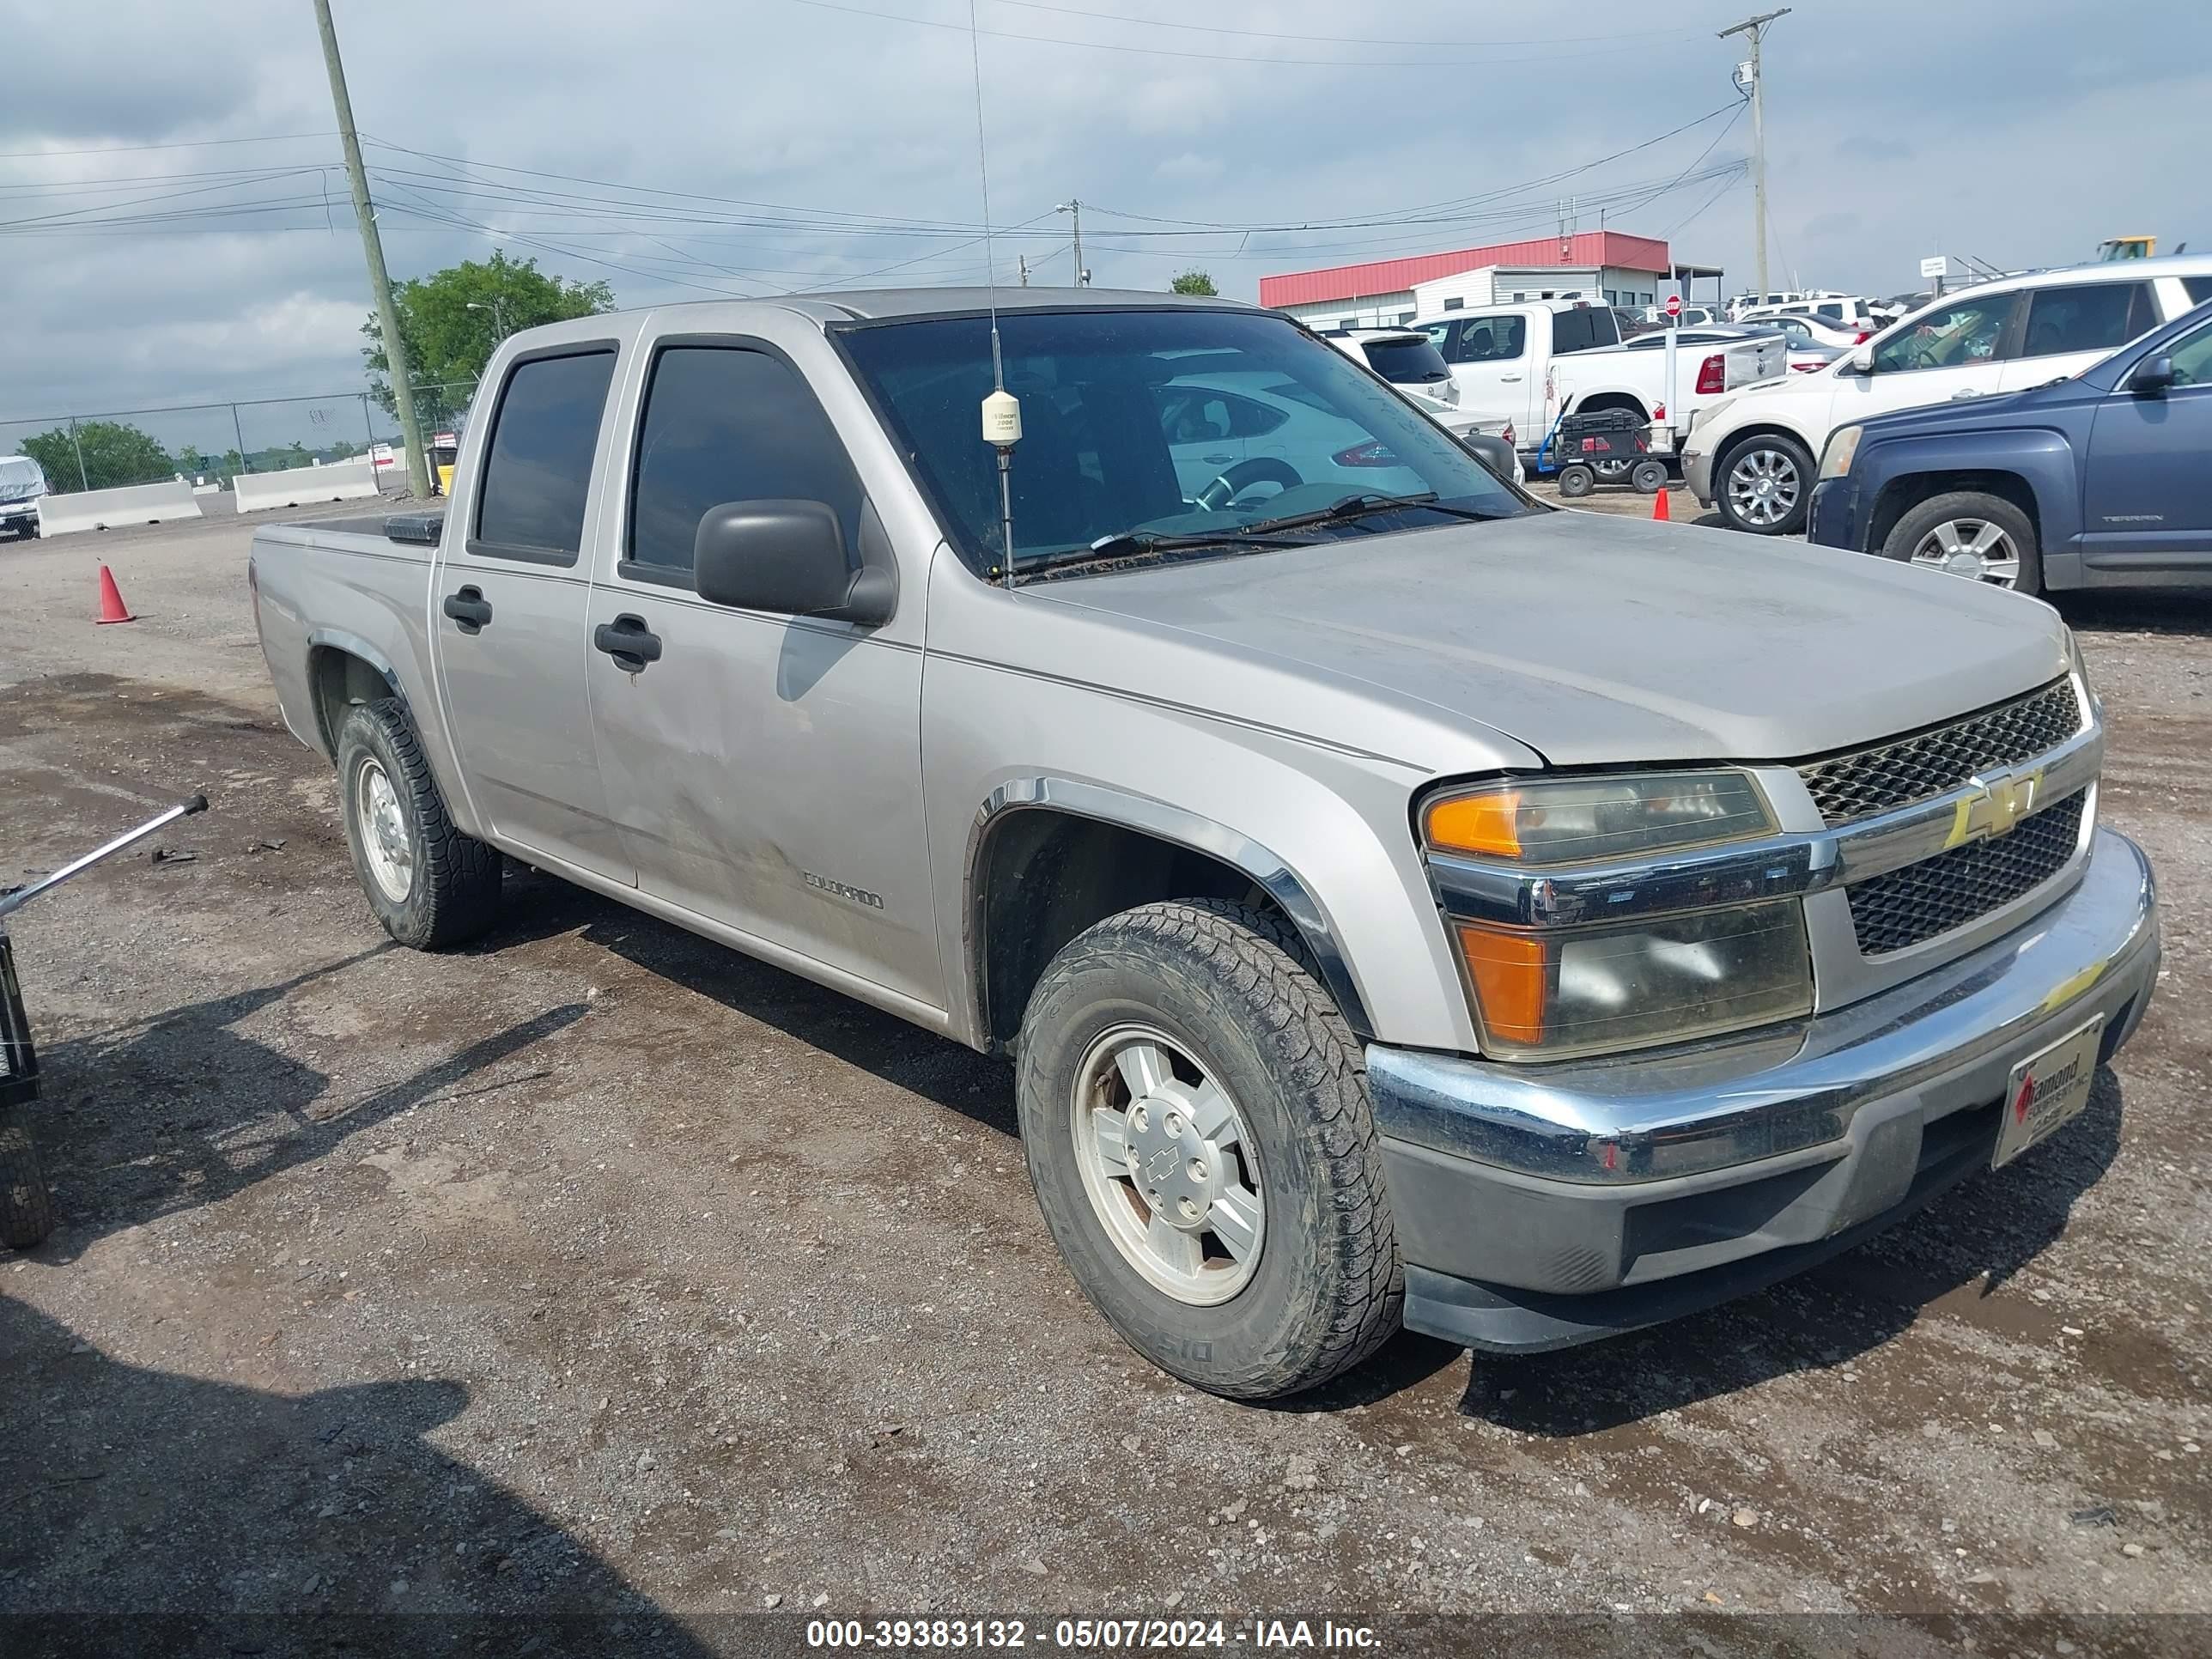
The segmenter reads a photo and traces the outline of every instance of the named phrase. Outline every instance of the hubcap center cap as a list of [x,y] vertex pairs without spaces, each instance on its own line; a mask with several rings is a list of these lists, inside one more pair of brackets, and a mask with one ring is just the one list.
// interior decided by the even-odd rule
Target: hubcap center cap
[[1202,1226],[1213,1200],[1224,1189],[1224,1154],[1194,1128],[1188,1103],[1176,1086],[1163,1089],[1131,1106],[1127,1133],[1128,1166],[1132,1179],[1152,1212],[1181,1231],[1195,1231]]

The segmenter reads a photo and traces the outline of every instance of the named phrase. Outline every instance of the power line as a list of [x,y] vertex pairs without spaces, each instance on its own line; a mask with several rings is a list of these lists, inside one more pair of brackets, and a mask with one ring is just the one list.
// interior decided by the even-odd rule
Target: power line
[[[1248,38],[1290,40],[1302,43],[1407,47],[1457,47],[1480,48],[1553,46],[1556,40],[1421,40],[1368,36],[1333,36],[1182,22],[1048,3],[1042,0],[996,0],[996,3],[1017,8],[1141,27]],[[1658,39],[1693,38],[1703,32],[1683,29],[1641,32],[1638,39],[1645,43]]]
[[32,150],[0,153],[0,159],[42,159],[107,154],[131,153],[250,143],[289,142],[309,138],[322,139],[337,137],[335,131],[327,131],[317,132],[89,147],[81,149]]

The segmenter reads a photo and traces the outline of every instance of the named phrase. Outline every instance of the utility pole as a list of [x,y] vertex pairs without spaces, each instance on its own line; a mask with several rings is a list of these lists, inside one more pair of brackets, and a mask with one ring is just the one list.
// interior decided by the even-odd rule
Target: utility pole
[[495,295],[489,305],[478,302],[465,302],[465,309],[474,311],[489,311],[494,317],[496,337],[499,343],[503,343],[507,333],[503,317],[503,305],[501,297]]
[[1718,33],[1723,40],[1740,33],[1747,35],[1750,50],[1748,65],[1753,131],[1757,303],[1764,303],[1768,289],[1766,177],[1763,125],[1763,75],[1761,70],[1761,45],[1765,27],[1793,9],[1784,7],[1749,18]]
[[1026,288],[1029,284],[1029,269],[1027,265],[1025,254],[1018,254],[1018,265],[1020,287]]
[[1072,198],[1070,203],[1058,205],[1054,211],[1068,213],[1072,216],[1073,254],[1075,269],[1075,283],[1078,287],[1089,286],[1089,276],[1084,262],[1080,227],[1080,200]]
[[359,225],[406,456],[410,495],[426,500],[430,493],[429,477],[412,396],[410,369],[368,186],[329,0],[313,0],[352,198]]

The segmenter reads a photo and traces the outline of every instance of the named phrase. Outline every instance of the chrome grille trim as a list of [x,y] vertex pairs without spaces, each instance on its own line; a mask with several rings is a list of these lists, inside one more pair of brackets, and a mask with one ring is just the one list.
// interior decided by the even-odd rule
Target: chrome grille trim
[[1847,888],[1853,928],[1863,956],[1875,959],[1936,939],[2029,895],[2065,871],[2080,846],[2087,792],[2082,790],[2033,813],[2004,836],[1971,842]]
[[1833,828],[1850,824],[1951,793],[1984,771],[2015,765],[2057,748],[2081,732],[2085,721],[2082,707],[2070,675],[2016,699],[1954,721],[1870,746],[1798,765],[1796,770],[1824,823]]

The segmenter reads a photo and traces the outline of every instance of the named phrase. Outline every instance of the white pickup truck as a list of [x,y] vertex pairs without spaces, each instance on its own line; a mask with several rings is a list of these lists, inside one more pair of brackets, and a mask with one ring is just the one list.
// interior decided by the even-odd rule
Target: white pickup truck
[[1648,422],[1666,422],[1670,412],[1678,429],[1686,430],[1690,416],[1708,400],[1786,376],[1785,343],[1779,334],[1733,343],[1679,347],[1674,408],[1668,412],[1666,353],[1624,348],[1613,313],[1607,307],[1585,304],[1534,302],[1484,307],[1413,324],[1434,339],[1458,385],[1462,409],[1486,417],[1510,419],[1525,446],[1534,449],[1561,414],[1620,409]]

